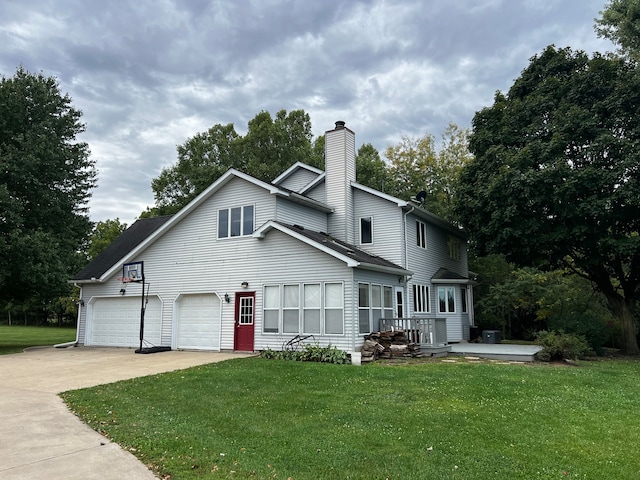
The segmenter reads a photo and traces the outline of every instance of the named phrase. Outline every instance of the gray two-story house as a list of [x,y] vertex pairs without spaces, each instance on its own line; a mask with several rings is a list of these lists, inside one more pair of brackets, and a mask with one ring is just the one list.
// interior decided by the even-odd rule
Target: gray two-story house
[[[473,321],[472,286],[468,273],[466,236],[462,231],[422,208],[418,202],[404,201],[355,182],[355,134],[341,122],[336,122],[335,128],[325,133],[325,172],[298,162],[269,184],[235,170],[229,170],[176,215],[139,220],[71,280],[82,289],[76,342],[83,345],[131,347],[139,346],[140,310],[144,304],[144,344],[179,349],[228,350],[250,351],[282,348],[288,341],[301,335],[322,345],[332,345],[349,352],[358,351],[366,334],[380,329],[380,318],[446,318],[447,341],[454,342],[469,338],[469,328]],[[142,283],[122,283],[123,265],[142,261],[144,268],[146,298],[142,299]]]

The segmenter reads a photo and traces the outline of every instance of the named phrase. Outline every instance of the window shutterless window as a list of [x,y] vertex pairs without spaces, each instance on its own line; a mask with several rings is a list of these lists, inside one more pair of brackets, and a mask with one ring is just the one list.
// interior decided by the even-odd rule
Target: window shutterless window
[[360,244],[369,244],[373,243],[373,224],[372,217],[360,217]]
[[297,285],[284,285],[283,306],[283,333],[300,333],[300,301],[299,294],[300,286],[296,284]]
[[369,284],[359,283],[358,285],[359,327],[359,334],[370,333],[370,297]]
[[251,205],[240,207],[234,207],[227,209],[222,209],[218,211],[218,238],[224,238],[250,235],[254,229],[254,207]]
[[463,313],[468,313],[467,300],[468,302],[468,291],[467,287],[462,287],[461,290],[461,308]]
[[343,283],[329,282],[328,283],[304,284],[270,285],[264,286],[263,327],[263,333],[275,333],[296,334],[300,333],[315,334],[340,335],[344,334],[344,314]]
[[340,283],[326,283],[324,286],[325,290],[324,301],[325,334],[344,334],[344,318],[343,295],[343,285]]
[[417,246],[422,248],[426,248],[426,224],[420,221],[416,221],[417,241]]
[[427,285],[423,285],[413,284],[413,299],[414,313],[424,313],[429,312],[429,288]]
[[321,284],[304,284],[303,289],[303,333],[310,334],[321,334]]
[[448,248],[448,257],[454,260],[460,260],[460,241],[457,239],[449,236],[447,244]]
[[264,286],[263,331],[266,333],[279,333],[280,317],[280,286],[276,285],[276,286]]
[[363,283],[358,283],[358,311],[359,333],[362,334],[370,333],[379,329],[379,322],[380,318],[393,318],[393,287],[387,286]]
[[455,287],[438,287],[438,307],[439,313],[455,313]]

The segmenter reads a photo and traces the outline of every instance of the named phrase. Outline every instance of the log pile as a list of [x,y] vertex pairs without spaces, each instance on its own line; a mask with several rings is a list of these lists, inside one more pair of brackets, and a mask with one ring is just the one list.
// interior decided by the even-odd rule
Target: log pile
[[370,362],[379,359],[408,358],[418,358],[431,355],[421,352],[419,344],[410,342],[409,341],[404,331],[400,330],[393,331],[375,332],[366,336],[361,352],[361,362]]

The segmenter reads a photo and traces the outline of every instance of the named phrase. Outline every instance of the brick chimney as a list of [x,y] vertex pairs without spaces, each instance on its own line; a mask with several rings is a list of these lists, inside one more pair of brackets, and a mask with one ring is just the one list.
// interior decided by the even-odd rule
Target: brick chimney
[[325,181],[326,203],[334,209],[333,213],[329,215],[328,228],[328,233],[339,239],[351,244],[355,243],[355,229],[353,198],[351,183],[356,181],[355,154],[355,133],[346,127],[344,121],[335,121],[335,129],[325,132],[325,170],[326,174]]

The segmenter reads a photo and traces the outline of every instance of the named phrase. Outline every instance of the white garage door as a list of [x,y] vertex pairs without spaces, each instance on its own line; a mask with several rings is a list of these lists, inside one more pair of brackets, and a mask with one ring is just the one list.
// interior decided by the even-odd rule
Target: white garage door
[[[140,329],[141,297],[121,297],[119,298],[104,298],[96,299],[92,306],[90,342],[91,345],[100,346],[139,347],[140,343],[139,337]],[[150,296],[145,311],[144,340],[155,346],[161,345],[161,302],[157,296]]]
[[176,303],[177,313],[177,348],[189,349],[220,350],[220,298],[213,294],[190,294],[181,296]]

